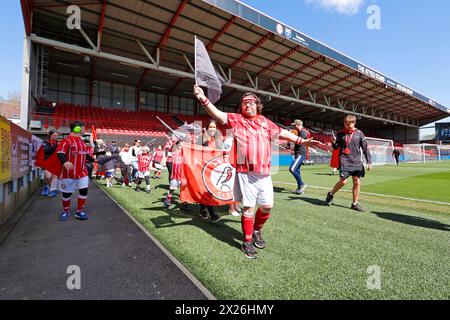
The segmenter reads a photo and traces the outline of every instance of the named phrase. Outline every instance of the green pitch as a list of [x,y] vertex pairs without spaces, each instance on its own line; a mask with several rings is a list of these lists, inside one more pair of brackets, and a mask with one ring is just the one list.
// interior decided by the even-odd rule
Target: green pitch
[[[191,205],[189,214],[182,214],[177,205],[167,211],[162,207],[162,200],[167,189],[167,175],[160,180],[152,180],[152,192],[149,196],[144,192],[138,193],[130,188],[115,187],[108,190],[101,181],[101,186],[120,203],[147,229],[219,299],[450,299],[450,205],[423,202],[378,196],[373,193],[450,203],[449,179],[450,175],[450,163],[428,164],[377,167],[363,179],[363,191],[371,194],[361,196],[361,203],[368,212],[360,213],[348,209],[351,203],[351,193],[337,193],[333,207],[324,207],[323,203],[327,189],[309,187],[302,197],[292,193],[294,179],[285,168],[273,176],[275,191],[275,208],[271,218],[263,230],[268,245],[255,260],[246,259],[240,250],[241,236],[240,218],[226,215],[226,208],[219,209],[224,218],[216,223],[202,220],[198,215],[199,206]],[[331,188],[339,177],[329,175],[331,170],[324,166],[304,167],[303,174],[306,183],[311,186]],[[370,276],[375,276],[369,266],[377,266],[380,271],[380,289],[369,289],[367,283]]]

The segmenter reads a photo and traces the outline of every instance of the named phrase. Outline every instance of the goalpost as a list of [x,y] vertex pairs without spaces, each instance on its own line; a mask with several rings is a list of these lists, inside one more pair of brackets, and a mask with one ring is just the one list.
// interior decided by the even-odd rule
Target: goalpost
[[405,162],[415,163],[422,162],[420,163],[432,162],[446,160],[446,155],[447,147],[443,146],[431,144],[407,144],[400,148],[402,155],[402,160]]
[[[378,165],[395,164],[395,160],[393,156],[394,146],[393,140],[375,138],[367,137],[367,141],[370,153],[371,151],[372,163],[374,165]],[[365,164],[366,162],[366,158],[362,154],[362,159]]]

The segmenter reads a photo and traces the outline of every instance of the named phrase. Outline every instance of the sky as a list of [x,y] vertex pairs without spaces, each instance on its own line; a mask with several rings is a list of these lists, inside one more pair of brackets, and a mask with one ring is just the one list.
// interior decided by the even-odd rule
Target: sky
[[[371,67],[450,108],[450,0],[436,0],[430,1],[418,0],[269,0],[240,0],[243,2],[294,28]],[[5,97],[9,91],[20,90],[21,82],[22,51],[24,32],[24,25],[19,0],[0,1],[0,22],[1,38],[3,45],[0,54],[1,73],[0,82],[0,96]],[[370,5],[379,6],[381,15],[381,28],[377,30],[370,30],[366,27],[369,15],[366,11]],[[422,134],[432,133],[432,130],[422,130]],[[450,122],[450,117],[442,121]]]

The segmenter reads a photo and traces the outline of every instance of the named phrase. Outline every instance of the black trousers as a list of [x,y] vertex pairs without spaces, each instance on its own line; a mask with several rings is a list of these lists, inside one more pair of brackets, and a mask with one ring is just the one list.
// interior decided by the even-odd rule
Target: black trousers
[[166,166],[168,170],[168,175],[169,185],[170,183],[172,173],[173,163],[171,162],[166,162]]
[[214,210],[214,207],[213,206],[209,206],[201,205],[201,211],[205,210],[206,208],[208,212],[211,216],[215,211]]

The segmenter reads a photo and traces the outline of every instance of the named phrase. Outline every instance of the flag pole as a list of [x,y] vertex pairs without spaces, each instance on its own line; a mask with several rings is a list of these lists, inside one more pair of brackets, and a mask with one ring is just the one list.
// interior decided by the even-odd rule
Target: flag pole
[[195,85],[198,85],[197,80],[197,47],[196,45],[197,41],[197,37],[198,36],[194,35],[194,75]]

